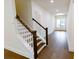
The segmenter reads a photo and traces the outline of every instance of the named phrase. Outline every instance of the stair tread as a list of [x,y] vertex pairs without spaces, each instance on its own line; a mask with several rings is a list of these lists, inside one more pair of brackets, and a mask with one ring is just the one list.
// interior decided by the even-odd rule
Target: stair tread
[[37,40],[37,44],[38,43],[42,40]]
[[36,37],[39,38],[39,36]]
[[41,43],[41,44],[37,46],[37,50],[38,50],[46,43]]

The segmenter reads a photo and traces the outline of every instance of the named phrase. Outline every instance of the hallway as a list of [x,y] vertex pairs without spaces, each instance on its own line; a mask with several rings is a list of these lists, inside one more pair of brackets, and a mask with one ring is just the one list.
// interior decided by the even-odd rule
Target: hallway
[[49,43],[48,47],[47,47],[39,54],[38,59],[72,59],[72,55],[71,57],[69,57],[70,55],[68,51],[67,44],[66,36],[66,32],[62,31],[55,31],[55,32],[49,35]]

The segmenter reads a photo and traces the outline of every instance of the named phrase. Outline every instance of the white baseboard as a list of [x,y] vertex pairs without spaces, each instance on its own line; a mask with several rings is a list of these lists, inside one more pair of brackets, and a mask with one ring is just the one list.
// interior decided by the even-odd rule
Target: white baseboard
[[74,49],[69,49],[69,52],[74,52]]
[[6,49],[18,54],[28,58],[33,58],[31,55],[31,57],[26,54],[25,53],[25,52],[18,50],[12,47],[5,47],[5,49]]

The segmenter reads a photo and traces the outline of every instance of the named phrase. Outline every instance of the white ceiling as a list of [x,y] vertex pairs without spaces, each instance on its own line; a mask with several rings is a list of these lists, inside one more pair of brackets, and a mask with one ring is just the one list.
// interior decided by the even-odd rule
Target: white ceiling
[[54,3],[50,3],[50,0],[32,0],[34,1],[38,4],[40,5],[45,9],[53,14],[56,14],[57,13],[56,10],[60,10],[57,12],[61,13],[65,13],[66,14],[67,13],[70,1],[71,0],[54,0]]

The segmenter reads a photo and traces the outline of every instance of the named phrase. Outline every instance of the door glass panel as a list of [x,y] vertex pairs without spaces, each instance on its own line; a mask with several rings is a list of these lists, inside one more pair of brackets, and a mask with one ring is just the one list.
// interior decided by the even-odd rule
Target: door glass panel
[[61,16],[62,17],[56,17],[56,29],[65,29],[65,17]]
[[60,28],[60,19],[58,19],[56,25],[57,28]]
[[63,29],[65,26],[65,19],[62,19],[60,25]]

